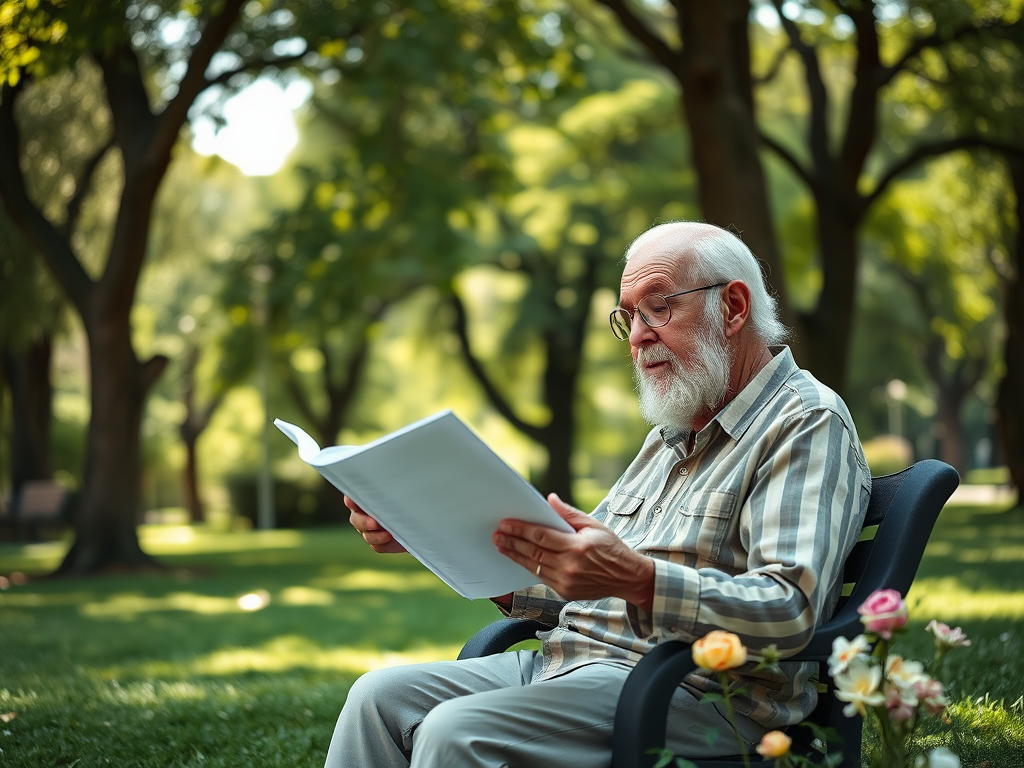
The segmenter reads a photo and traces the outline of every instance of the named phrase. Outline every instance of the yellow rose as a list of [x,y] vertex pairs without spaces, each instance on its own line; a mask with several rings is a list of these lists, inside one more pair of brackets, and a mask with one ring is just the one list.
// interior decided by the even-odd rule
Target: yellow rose
[[746,649],[735,634],[720,630],[714,630],[692,645],[692,657],[695,663],[703,669],[719,672],[738,667],[745,663],[747,653]]
[[788,753],[792,742],[791,738],[782,732],[777,730],[766,733],[762,738],[761,742],[756,748],[757,753],[767,759],[772,759],[781,757]]

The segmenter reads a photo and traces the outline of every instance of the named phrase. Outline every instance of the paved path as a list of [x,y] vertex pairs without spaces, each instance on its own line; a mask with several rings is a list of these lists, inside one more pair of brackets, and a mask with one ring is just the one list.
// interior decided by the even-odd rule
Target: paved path
[[956,504],[1000,504],[1005,503],[1009,505],[1016,503],[1017,499],[1016,491],[1012,486],[1000,485],[973,485],[961,484],[953,493],[949,503]]

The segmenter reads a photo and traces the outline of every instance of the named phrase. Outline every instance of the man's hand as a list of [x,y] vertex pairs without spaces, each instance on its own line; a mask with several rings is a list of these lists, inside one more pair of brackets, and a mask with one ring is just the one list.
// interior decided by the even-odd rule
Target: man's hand
[[492,539],[501,552],[534,573],[540,565],[540,579],[566,600],[588,600],[613,596],[621,598],[647,611],[652,610],[655,563],[630,548],[604,525],[566,504],[554,493],[547,500],[554,510],[574,528],[575,533],[565,533],[543,526],[512,519],[503,520]]
[[350,510],[349,522],[362,536],[372,549],[380,553],[399,553],[407,551],[397,540],[374,519],[367,514],[349,497],[345,496],[344,503]]

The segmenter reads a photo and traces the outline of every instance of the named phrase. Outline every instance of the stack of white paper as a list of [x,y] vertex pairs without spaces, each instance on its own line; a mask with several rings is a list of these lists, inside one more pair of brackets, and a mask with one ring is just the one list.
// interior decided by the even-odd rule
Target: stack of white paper
[[542,495],[503,461],[451,411],[444,411],[362,446],[335,446],[322,449],[300,427],[276,419],[274,424],[298,445],[299,456],[385,527],[412,554],[458,593],[471,599],[499,596],[540,582],[534,574],[502,555],[490,540],[501,519],[514,518],[572,532],[572,528],[551,508]]

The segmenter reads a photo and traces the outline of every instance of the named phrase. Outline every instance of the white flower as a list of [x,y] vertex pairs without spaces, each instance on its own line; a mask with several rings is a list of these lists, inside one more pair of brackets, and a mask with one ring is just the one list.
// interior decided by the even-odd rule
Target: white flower
[[907,661],[897,655],[890,655],[886,663],[886,678],[902,691],[913,690],[916,683],[924,682],[928,678],[924,671],[922,663],[914,661]]
[[923,755],[919,755],[915,762],[915,768],[961,768],[961,763],[957,755],[953,753],[945,747],[939,747],[929,752],[927,756]]
[[867,657],[870,653],[870,643],[864,635],[858,635],[851,642],[842,637],[837,637],[833,642],[832,655],[828,658],[829,672],[830,676],[834,677],[845,670],[850,662],[856,657]]
[[866,706],[877,706],[885,703],[886,697],[879,689],[882,678],[882,670],[880,666],[872,664],[861,658],[853,658],[844,672],[834,677],[837,688],[835,695],[839,699],[850,703],[843,709],[845,716],[852,716],[856,713],[866,715]]

